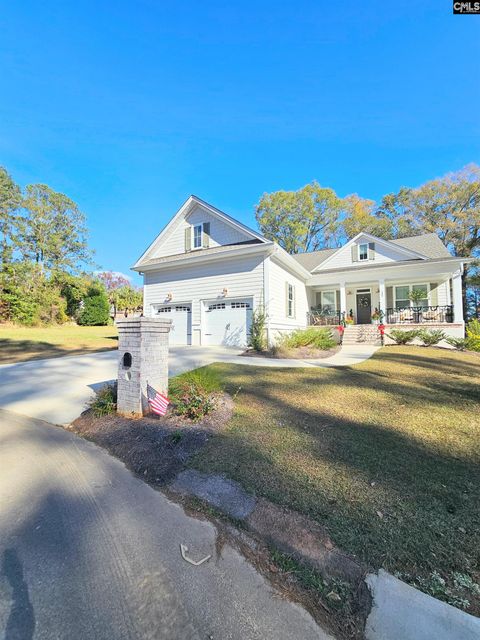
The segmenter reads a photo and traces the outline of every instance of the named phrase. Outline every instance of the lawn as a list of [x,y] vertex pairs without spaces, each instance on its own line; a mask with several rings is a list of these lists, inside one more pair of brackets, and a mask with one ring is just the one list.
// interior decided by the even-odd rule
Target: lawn
[[242,483],[249,490],[304,513],[326,526],[336,544],[373,568],[383,567],[438,597],[480,616],[480,589],[474,585],[480,581],[480,356],[433,348],[391,346],[378,351],[373,358],[352,368],[324,369],[272,369],[222,364],[211,365],[220,373],[230,393],[238,392],[235,413],[223,434],[212,437],[191,463],[199,470],[224,473]]
[[71,324],[66,325],[34,328],[7,325],[0,325],[0,364],[18,362],[33,359],[48,358],[66,355],[78,355],[92,352],[113,349],[117,347],[117,330],[115,326],[97,327],[84,327]]

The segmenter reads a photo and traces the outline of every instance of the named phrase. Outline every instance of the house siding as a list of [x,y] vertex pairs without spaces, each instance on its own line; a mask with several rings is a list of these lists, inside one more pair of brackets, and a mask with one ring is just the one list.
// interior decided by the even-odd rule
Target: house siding
[[[330,269],[350,267],[353,269],[361,265],[370,264],[379,264],[406,260],[408,258],[404,252],[397,251],[392,247],[380,245],[377,241],[375,244],[375,256],[374,260],[370,260],[358,262],[354,262],[352,259],[352,245],[346,246],[341,249],[330,259],[318,267],[318,273],[324,269]],[[367,244],[372,241],[367,238],[359,238],[355,243],[356,246],[363,244]]]
[[[307,314],[310,305],[304,281],[280,265],[272,259],[270,259],[269,274],[269,284],[268,288],[269,294],[269,298],[266,305],[269,318],[270,341],[274,341],[276,335],[290,331],[296,328],[303,328],[307,326]],[[286,308],[286,284],[287,282],[295,286],[295,318],[287,317]]]
[[158,258],[185,253],[185,229],[189,226],[204,223],[210,223],[210,236],[209,247],[219,246],[244,242],[252,239],[250,236],[213,216],[200,206],[198,206],[185,218],[179,219],[163,238],[161,244],[152,251],[148,258]]
[[[144,274],[144,315],[152,315],[152,305],[166,303],[167,294],[172,293],[172,304],[181,303],[192,303],[192,344],[202,344],[202,331],[203,301],[243,298],[253,298],[254,309],[263,304],[263,289],[264,267],[262,254],[251,257],[238,257],[233,260],[218,261],[194,266],[187,266],[148,272]],[[228,289],[227,297],[223,293],[224,288]]]

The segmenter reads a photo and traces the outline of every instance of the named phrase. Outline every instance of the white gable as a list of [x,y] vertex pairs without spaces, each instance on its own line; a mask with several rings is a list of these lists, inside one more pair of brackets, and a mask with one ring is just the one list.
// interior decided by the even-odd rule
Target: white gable
[[209,223],[209,237],[208,248],[214,248],[220,246],[236,244],[252,241],[267,242],[262,236],[205,202],[193,195],[189,198],[137,262],[135,266],[140,266],[143,261],[177,255],[185,253],[185,229],[197,225]]
[[176,224],[155,248],[149,256],[149,258],[156,258],[181,254],[185,252],[185,227],[206,223],[210,223],[210,239],[209,246],[212,247],[230,244],[235,244],[252,240],[252,238],[245,233],[234,228],[230,225],[218,219],[200,206],[196,206],[191,213],[184,217],[178,219]]
[[[354,268],[369,264],[378,264],[424,258],[426,257],[414,252],[400,247],[385,240],[366,234],[361,233],[346,244],[314,270],[316,272],[333,269],[342,268]],[[359,245],[368,245],[369,249],[367,260],[359,260]]]

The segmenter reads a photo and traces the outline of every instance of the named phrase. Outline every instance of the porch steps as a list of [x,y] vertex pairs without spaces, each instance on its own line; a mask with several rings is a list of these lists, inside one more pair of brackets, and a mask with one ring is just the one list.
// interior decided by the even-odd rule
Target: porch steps
[[379,345],[381,344],[381,337],[378,329],[378,325],[367,324],[365,325],[346,325],[343,337],[343,344],[346,345],[358,344]]

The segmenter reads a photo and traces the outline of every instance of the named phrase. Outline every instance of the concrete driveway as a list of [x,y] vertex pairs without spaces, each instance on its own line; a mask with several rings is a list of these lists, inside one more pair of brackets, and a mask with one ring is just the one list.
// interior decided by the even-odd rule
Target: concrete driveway
[[[96,389],[106,382],[116,379],[118,357],[117,350],[80,356],[71,356],[24,362],[0,366],[0,407],[5,409],[60,425],[69,424],[82,413]],[[218,348],[172,347],[170,351],[169,363],[170,375],[175,375],[220,359],[227,359],[237,355],[241,351]]]
[[[48,640],[66,638],[81,640],[197,640],[327,640],[328,636],[303,608],[284,599],[239,552],[219,539],[212,523],[187,516],[182,508],[132,475],[121,463],[96,446],[52,425],[0,410],[0,636],[6,640]],[[211,554],[209,561],[197,567],[183,561],[180,552],[180,543],[187,544],[190,556],[197,560]]]
[[[108,381],[115,380],[117,373],[117,350],[80,356],[71,356],[4,365],[0,366],[0,408],[61,425],[69,424],[82,413],[96,388]],[[246,365],[276,367],[323,367],[350,366],[368,359],[379,347],[364,345],[351,345],[343,347],[339,353],[323,360],[283,360],[240,356],[241,350],[218,347],[171,347],[169,354],[170,377],[213,362],[226,362]]]

